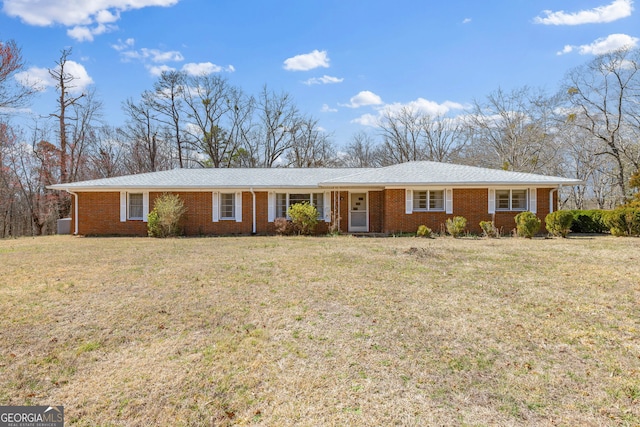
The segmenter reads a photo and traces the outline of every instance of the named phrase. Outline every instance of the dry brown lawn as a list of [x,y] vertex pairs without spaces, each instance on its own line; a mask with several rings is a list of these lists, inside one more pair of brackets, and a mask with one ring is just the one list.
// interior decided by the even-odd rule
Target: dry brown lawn
[[640,238],[578,237],[567,239],[449,239],[322,237],[247,237],[175,239],[119,238],[76,238],[65,236],[0,241],[0,405],[53,404],[65,406],[66,426],[168,426],[251,425],[285,426],[562,425],[567,426],[640,425]]

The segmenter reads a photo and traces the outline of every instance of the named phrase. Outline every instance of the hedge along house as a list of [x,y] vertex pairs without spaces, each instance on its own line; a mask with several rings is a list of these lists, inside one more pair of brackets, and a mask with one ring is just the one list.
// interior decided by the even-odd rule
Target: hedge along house
[[345,168],[180,169],[55,185],[47,188],[66,191],[73,196],[71,233],[82,235],[147,235],[147,216],[156,198],[165,193],[179,194],[187,209],[184,222],[184,233],[191,235],[274,234],[274,219],[286,216],[287,208],[294,203],[305,202],[313,204],[319,211],[318,232],[323,233],[332,228],[347,233],[381,233],[414,232],[422,223],[436,231],[452,216],[466,217],[469,231],[480,233],[479,221],[494,221],[496,226],[506,231],[514,229],[514,216],[527,209],[542,219],[557,206],[557,190],[563,186],[582,185],[581,180],[433,162],[422,161],[377,168]]

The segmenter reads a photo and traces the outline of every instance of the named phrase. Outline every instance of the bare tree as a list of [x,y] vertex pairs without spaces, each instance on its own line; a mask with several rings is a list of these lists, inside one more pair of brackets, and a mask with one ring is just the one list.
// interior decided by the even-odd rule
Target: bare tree
[[198,151],[206,155],[207,159],[205,164],[210,165],[215,168],[223,167],[229,164],[229,159],[235,155],[238,148],[235,140],[231,139],[227,125],[231,126],[233,116],[231,110],[240,107],[232,99],[231,94],[233,90],[229,85],[226,79],[216,76],[203,75],[189,79],[185,92],[185,101],[189,123],[187,130],[191,140]]
[[382,163],[387,165],[409,161],[425,160],[438,161],[450,161],[457,156],[466,143],[464,129],[457,120],[438,115],[432,115],[414,108],[406,106],[397,111],[388,110],[384,113],[379,123],[382,140],[382,145],[380,153],[382,157]]
[[331,142],[328,134],[319,128],[317,120],[311,118],[301,119],[295,130],[292,132],[293,138],[291,146],[286,154],[288,165],[299,168],[306,167],[330,167],[337,165],[335,150]]
[[633,126],[640,114],[640,50],[626,48],[599,56],[589,63],[575,69],[568,73],[563,86],[572,108],[567,119],[593,135],[601,144],[601,149],[595,154],[599,156],[608,156],[616,163],[616,184],[619,193],[618,197],[620,201],[624,201],[628,195],[629,162],[637,162],[638,140],[630,137],[629,126]]
[[420,124],[423,130],[424,136],[424,146],[426,159],[440,162],[449,162],[457,159],[467,142],[464,128],[458,119],[452,119],[439,115],[432,117],[428,115],[424,115],[420,120]]
[[36,90],[36,84],[25,81],[19,83],[13,79],[24,67],[24,63],[21,50],[13,40],[9,40],[5,42],[0,41],[0,113],[9,109],[21,107],[25,105],[29,98]]
[[379,122],[380,133],[382,138],[383,158],[383,164],[386,165],[419,160],[425,160],[424,137],[424,128],[421,126],[422,114],[415,109],[404,106],[397,112],[388,110],[384,113]]
[[93,178],[105,178],[119,176],[126,173],[124,162],[126,144],[122,132],[112,127],[104,125],[94,130],[95,143],[88,157],[88,166],[89,172]]
[[0,200],[3,221],[0,234],[4,236],[39,235],[52,231],[59,212],[59,199],[44,187],[57,181],[56,171],[59,161],[59,151],[57,147],[45,141],[36,141],[37,136],[35,132],[33,146],[23,142],[24,138],[6,126],[0,126],[0,151],[1,155],[0,164],[0,192],[3,196]]
[[136,103],[129,98],[123,105],[123,109],[127,117],[127,122],[125,127],[120,130],[124,135],[128,141],[128,155],[125,157],[126,169],[128,173],[152,172],[170,168],[171,164],[168,155],[168,150],[162,136],[161,129],[158,123],[153,117],[154,114],[149,105],[143,101]]
[[229,93],[229,99],[232,106],[229,112],[229,139],[236,148],[233,155],[229,156],[226,167],[257,167],[257,153],[250,150],[256,145],[251,142],[255,135],[255,125],[253,120],[255,111],[255,99],[250,96],[246,96],[239,88],[233,88]]
[[549,98],[542,94],[533,92],[529,87],[522,87],[507,93],[500,89],[488,95],[484,103],[474,102],[472,113],[467,116],[467,128],[472,146],[468,152],[490,156],[481,162],[488,166],[526,172],[541,172],[554,157],[553,140],[549,132],[551,121],[550,115],[554,108],[554,98]]
[[184,168],[187,162],[183,157],[185,149],[185,142],[182,117],[186,78],[185,73],[177,71],[164,71],[154,85],[154,91],[145,91],[142,96],[143,100],[155,114],[151,117],[164,125],[167,129],[167,133],[170,134],[176,147],[179,168]]
[[69,175],[68,177],[71,182],[92,178],[88,165],[89,156],[96,147],[99,129],[100,125],[99,120],[101,117],[102,103],[97,97],[94,90],[89,90],[82,99],[72,105],[73,116],[69,117],[67,126],[68,130],[69,166]]
[[376,167],[381,165],[381,158],[380,147],[377,146],[372,136],[364,131],[360,131],[352,135],[350,142],[346,146],[346,152],[342,162],[346,167],[366,168],[364,167]]
[[67,113],[67,109],[77,103],[86,94],[73,95],[72,92],[75,87],[72,83],[78,78],[68,72],[66,69],[68,58],[71,54],[71,49],[65,49],[61,51],[61,55],[59,59],[56,63],[58,67],[47,70],[56,83],[56,88],[59,93],[57,105],[57,112],[50,115],[58,120],[58,133],[60,153],[60,182],[63,183],[69,182],[68,146]]
[[258,124],[257,137],[252,143],[256,145],[249,151],[255,151],[259,156],[259,167],[274,167],[278,161],[293,144],[294,136],[298,129],[301,119],[298,110],[289,94],[285,93],[277,94],[269,91],[265,84],[257,102]]

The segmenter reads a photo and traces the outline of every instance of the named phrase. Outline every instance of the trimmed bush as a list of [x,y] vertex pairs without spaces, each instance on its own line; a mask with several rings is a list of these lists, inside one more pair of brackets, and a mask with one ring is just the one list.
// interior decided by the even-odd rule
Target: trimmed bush
[[460,237],[465,231],[467,221],[465,217],[459,216],[454,216],[456,217],[446,219],[446,226],[447,232],[455,238]]
[[540,229],[541,225],[541,221],[536,215],[529,211],[524,211],[516,215],[514,219],[516,224],[517,235],[521,237],[530,238],[537,234]]
[[313,234],[318,221],[318,212],[315,207],[307,202],[292,204],[287,210],[287,214],[291,219],[294,231],[299,234],[306,235]]
[[147,227],[149,236],[162,238],[176,236],[182,234],[181,223],[184,214],[187,210],[179,196],[174,194],[166,193],[155,199],[154,208],[148,215],[148,220]]
[[630,207],[625,207],[623,206],[611,211],[606,212],[603,217],[603,220],[605,224],[609,229],[612,235],[617,236],[635,236],[640,235],[640,208]]
[[548,232],[555,236],[559,236],[565,239],[571,230],[571,226],[574,217],[572,212],[567,210],[560,210],[548,214],[545,218],[546,228]]
[[425,225],[420,225],[417,230],[416,235],[419,237],[425,237],[430,238],[432,235],[432,230],[428,227]]
[[481,221],[479,224],[483,232],[483,236],[486,237],[490,238],[494,238],[499,236],[499,232],[495,226],[493,221]]
[[603,221],[603,213],[606,211],[598,210],[572,210],[573,220],[571,227],[571,232],[576,233],[604,233],[609,230]]

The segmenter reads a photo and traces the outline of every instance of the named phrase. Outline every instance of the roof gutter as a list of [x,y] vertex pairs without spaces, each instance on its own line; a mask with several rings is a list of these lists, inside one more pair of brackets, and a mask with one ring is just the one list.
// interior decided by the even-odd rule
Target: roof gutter
[[252,233],[254,236],[257,232],[256,219],[256,195],[253,188],[251,186],[250,191],[252,195]]
[[554,198],[554,193],[556,193],[561,189],[562,185],[558,185],[558,188],[552,189],[549,193],[549,211],[550,213],[554,212],[556,207],[553,202]]
[[78,224],[79,220],[78,213],[78,194],[73,192],[68,189],[64,190],[73,196],[74,200],[74,217],[73,215],[74,221],[74,235],[78,235],[79,226]]

